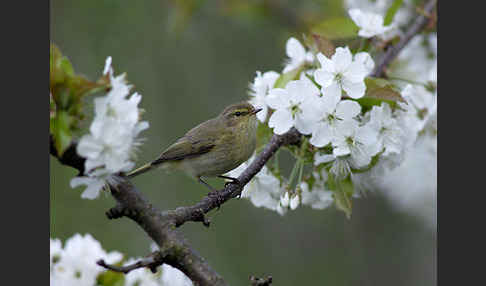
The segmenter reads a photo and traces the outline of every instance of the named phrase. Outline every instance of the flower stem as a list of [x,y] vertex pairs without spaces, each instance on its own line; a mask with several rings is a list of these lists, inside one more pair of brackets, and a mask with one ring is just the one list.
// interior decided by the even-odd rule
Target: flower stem
[[300,167],[300,160],[297,160],[291,172],[288,185],[291,186],[292,186],[292,184],[295,178]]

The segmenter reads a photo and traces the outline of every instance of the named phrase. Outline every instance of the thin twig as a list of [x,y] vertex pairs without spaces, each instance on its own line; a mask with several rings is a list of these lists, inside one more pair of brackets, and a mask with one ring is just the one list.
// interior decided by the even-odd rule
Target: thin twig
[[374,77],[381,77],[385,73],[385,69],[396,57],[400,52],[416,34],[420,33],[426,26],[433,11],[436,5],[437,0],[429,0],[426,4],[424,8],[424,13],[419,15],[415,20],[412,25],[408,28],[404,35],[397,44],[389,48],[379,60],[371,76]]
[[140,260],[135,263],[129,265],[123,266],[119,266],[107,264],[103,259],[97,260],[97,264],[105,268],[116,272],[120,272],[126,274],[133,270],[141,268],[149,268],[153,274],[156,272],[156,268],[164,263],[164,257],[158,250],[151,255]]

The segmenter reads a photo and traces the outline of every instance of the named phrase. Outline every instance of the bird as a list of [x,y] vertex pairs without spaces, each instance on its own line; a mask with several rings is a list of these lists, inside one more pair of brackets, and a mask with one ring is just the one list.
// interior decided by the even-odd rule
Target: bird
[[230,180],[230,183],[240,184],[238,179],[222,175],[236,168],[251,157],[256,147],[256,139],[257,123],[256,114],[263,109],[257,108],[247,102],[239,102],[228,106],[217,116],[198,125],[190,130],[166,149],[154,160],[126,174],[129,179],[157,168],[183,171],[193,177],[199,182],[209,188],[213,194],[217,191],[202,178],[217,177]]

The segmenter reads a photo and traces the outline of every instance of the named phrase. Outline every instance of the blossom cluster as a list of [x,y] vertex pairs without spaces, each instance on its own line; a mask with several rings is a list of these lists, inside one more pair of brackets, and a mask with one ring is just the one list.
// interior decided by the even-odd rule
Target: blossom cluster
[[94,99],[95,111],[95,116],[89,128],[89,133],[83,136],[80,140],[77,146],[77,152],[81,157],[86,158],[84,177],[76,177],[71,180],[71,185],[73,188],[80,185],[87,185],[86,190],[82,194],[82,198],[93,199],[98,197],[100,191],[107,181],[115,179],[112,174],[129,171],[134,167],[133,157],[136,149],[140,144],[140,139],[137,139],[139,133],[149,127],[148,121],[140,121],[140,109],[137,107],[141,100],[141,94],[135,93],[129,96],[131,86],[126,83],[125,74],[114,76],[114,72],[111,65],[112,59],[108,57],[104,68],[103,75],[109,77],[111,87],[109,91],[105,96]]
[[[111,264],[121,263],[127,265],[134,263],[140,259],[136,258],[123,259],[123,255],[117,251],[110,252],[106,252],[98,241],[89,234],[82,235],[77,234],[66,240],[64,247],[59,239],[50,239],[50,286],[63,286],[67,285],[76,286],[87,286],[104,285],[100,280],[100,276],[106,273],[106,269],[96,264],[99,259],[103,259],[106,263]],[[125,275],[122,281],[119,282],[115,285],[134,286],[193,286],[192,281],[183,273],[177,269],[164,263],[155,274],[145,268],[136,269],[131,271]]]
[[414,8],[412,0],[404,0],[400,7],[394,16],[392,23],[388,25],[384,25],[384,16],[392,4],[393,1],[387,0],[345,0],[344,3],[348,9],[348,13],[355,23],[360,29],[358,33],[360,37],[369,38],[376,36],[384,40],[388,40],[397,35],[401,35],[403,33],[400,28],[406,25],[410,19]]
[[100,266],[96,264],[96,260],[103,259],[108,263],[116,263],[122,260],[122,254],[118,252],[106,252],[102,247],[100,243],[89,234],[84,235],[76,234],[74,236],[66,240],[64,247],[59,239],[50,239],[50,286],[57,286],[70,285],[74,286],[78,285],[83,286],[92,285],[96,285],[97,277],[104,269]]
[[[265,166],[243,190],[242,197],[247,198],[257,207],[264,207],[282,214],[301,205],[307,205],[316,209],[323,209],[335,203],[339,208],[346,208],[343,203],[352,197],[359,197],[363,191],[393,189],[393,178],[397,170],[410,171],[399,167],[405,162],[411,167],[410,158],[418,145],[429,144],[435,145],[427,159],[430,164],[436,164],[437,126],[437,100],[436,83],[437,53],[436,34],[432,33],[427,36],[419,35],[412,40],[411,47],[406,48],[390,67],[388,83],[399,96],[393,101],[383,100],[370,106],[365,104],[367,92],[367,80],[375,65],[372,54],[364,51],[352,52],[348,46],[337,47],[332,57],[309,51],[295,38],[290,38],[285,46],[288,58],[281,74],[275,71],[257,72],[254,81],[250,85],[250,103],[263,110],[258,117],[260,128],[271,130],[275,134],[281,135],[294,128],[304,135],[301,150],[292,150],[293,154],[297,159],[293,170],[288,179],[282,175],[278,165]],[[360,28],[359,36],[366,38],[384,35],[393,28],[400,28],[406,13],[400,9],[401,16],[388,27],[383,26],[383,18],[378,11],[366,11],[350,6],[350,16]],[[436,193],[436,175],[421,181]],[[233,177],[239,176],[253,158],[228,174]],[[312,163],[311,171],[303,172],[304,164]],[[291,74],[296,76],[286,81]]]

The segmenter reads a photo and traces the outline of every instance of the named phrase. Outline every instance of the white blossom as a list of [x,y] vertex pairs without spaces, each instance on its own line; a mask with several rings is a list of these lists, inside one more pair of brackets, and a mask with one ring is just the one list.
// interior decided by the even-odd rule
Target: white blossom
[[89,234],[83,236],[79,234],[76,234],[67,240],[64,248],[61,252],[59,261],[55,264],[51,270],[50,276],[51,278],[51,285],[55,286],[60,285],[78,285],[83,286],[96,284],[96,278],[104,269],[104,268],[96,264],[96,260],[103,259],[108,263],[111,264],[119,262],[122,258],[122,255],[118,252],[110,252],[108,253],[102,248],[100,243]]
[[[246,184],[241,194],[241,197],[249,199],[252,204],[256,207],[263,207],[274,211],[278,211],[281,191],[280,182],[270,171],[265,165],[264,167],[254,176],[250,182]],[[251,158],[235,169],[226,174],[226,176],[233,177],[238,177],[249,165],[249,163],[253,161],[254,157],[253,155]]]
[[[381,15],[385,15],[393,1],[389,0],[345,0],[344,2],[348,10],[351,9],[359,9],[364,12],[375,13]],[[407,24],[413,15],[414,11],[414,4],[412,0],[404,0],[401,6],[394,16],[392,24],[395,26],[402,26]]]
[[354,55],[354,60],[364,65],[366,71],[366,75],[370,74],[373,70],[375,66],[375,64],[372,58],[369,53],[365,52],[359,52]]
[[139,122],[140,112],[138,105],[141,100],[141,94],[135,93],[128,97],[131,86],[127,85],[125,79],[125,75],[114,76],[111,64],[111,57],[107,58],[104,70],[104,74],[108,74],[110,78],[111,89],[106,96],[95,99],[95,116],[93,121],[90,126],[90,132],[82,137],[77,146],[77,152],[81,157],[86,158],[85,165],[85,177],[77,177],[72,179],[71,184],[73,188],[80,185],[86,185],[87,189],[82,193],[82,198],[94,199],[98,196],[99,192],[111,175],[120,172],[125,172],[131,170],[134,166],[132,159],[136,149],[140,144],[140,140],[137,138],[140,132],[148,128],[149,125],[147,121]]
[[290,193],[286,192],[280,197],[280,205],[284,208],[288,208],[290,204],[290,201],[289,194]]
[[50,238],[50,265],[51,269],[54,262],[54,260],[59,260],[62,253],[62,244],[60,240],[58,239],[54,239]]
[[397,121],[392,115],[392,111],[389,105],[383,102],[381,106],[374,106],[370,112],[370,121],[366,124],[377,132],[378,136],[378,144],[380,150],[384,148],[385,150],[383,154],[385,156],[391,153],[399,154],[402,150],[403,146],[403,132],[400,126]]
[[[107,270],[96,264],[97,260],[102,259],[109,264],[115,264],[121,262],[122,256],[119,252],[107,252],[102,248],[100,243],[89,234],[83,235],[76,234],[66,241],[64,250],[59,239],[50,239],[50,258],[51,262],[50,273],[50,286],[93,286],[97,285],[97,276]],[[161,272],[153,273],[146,268],[134,269],[125,275],[125,286],[193,286],[192,281],[183,273],[177,269],[165,264],[160,268]],[[141,258],[131,258],[124,262],[124,265],[129,265],[137,262]],[[52,258],[56,257],[54,265]]]
[[292,37],[287,40],[286,46],[286,53],[289,58],[283,71],[284,73],[299,67],[303,64],[313,62],[315,56],[310,52],[306,51],[303,45],[295,38]]
[[372,157],[380,151],[377,141],[378,133],[368,126],[359,126],[357,120],[348,120],[340,123],[336,131],[335,141],[334,139],[332,143],[333,149],[333,154],[323,154],[317,153],[315,154],[314,163],[316,165],[333,161],[330,172],[340,179],[346,178],[351,172],[351,168],[362,168],[370,164]]
[[316,116],[316,121],[314,129],[312,132],[312,136],[309,142],[316,147],[323,147],[327,145],[335,139],[335,133],[339,122],[345,120],[350,120],[358,115],[361,110],[361,106],[356,101],[348,100],[340,100],[341,95],[339,88],[336,84],[332,84],[327,90],[322,97],[319,97],[315,99],[313,104],[319,112],[310,115],[312,116]]
[[294,196],[290,199],[289,206],[291,210],[294,210],[299,206],[300,202],[299,196],[298,194],[294,194]]
[[327,179],[327,172],[323,171],[325,177],[321,179],[317,179],[314,185],[312,190],[309,190],[309,186],[308,186],[307,182],[301,182],[300,187],[302,191],[301,194],[302,200],[302,204],[307,205],[314,209],[324,209],[330,206],[334,201],[333,197],[333,193],[330,191],[325,189],[324,184]]
[[103,75],[108,75],[112,76],[113,75],[112,62],[112,57],[110,56],[109,55],[105,61],[105,64],[103,72]]
[[342,121],[336,133],[336,138],[332,143],[333,147],[333,155],[337,157],[350,155],[349,159],[352,167],[355,168],[361,168],[367,166],[371,161],[372,156],[376,155],[380,151],[379,146],[377,143],[378,137],[377,132],[368,126],[359,126],[357,121],[354,120]]
[[274,129],[274,133],[280,135],[288,131],[291,127],[295,127],[301,134],[309,134],[313,131],[314,120],[311,114],[315,114],[315,107],[313,104],[319,95],[319,89],[309,80],[300,79],[300,80],[291,81],[286,85],[285,89],[279,88],[272,89],[266,99],[267,105],[276,110],[269,119],[268,126]]
[[273,71],[269,71],[262,74],[261,72],[257,71],[257,75],[254,80],[253,84],[250,85],[250,97],[251,95],[250,103],[256,108],[260,108],[262,109],[259,113],[255,114],[260,122],[264,123],[267,117],[268,109],[267,103],[266,105],[265,100],[269,90],[272,89],[275,83],[279,76],[279,74]]
[[[153,273],[146,268],[138,268],[140,269],[135,269],[125,274],[125,286],[160,286],[160,273]],[[133,264],[140,260],[140,258],[129,258],[124,264],[125,266]]]
[[370,38],[376,36],[380,36],[384,34],[394,27],[390,25],[384,27],[384,20],[382,15],[370,12],[364,12],[359,9],[350,9],[348,12],[350,16],[355,23],[360,29],[358,35],[365,38]]
[[161,281],[163,286],[192,286],[193,284],[192,282],[184,273],[177,269],[169,265],[165,264],[163,264],[161,268],[162,268],[162,272]]
[[403,90],[402,93],[402,97],[406,100],[406,104],[404,103],[400,103],[400,107],[406,111],[400,115],[402,115],[402,119],[407,129],[411,130],[411,132],[416,133],[422,130],[427,122],[431,116],[433,116],[437,109],[437,96],[426,90],[423,86],[417,85],[412,85],[408,84]]
[[356,99],[363,97],[365,93],[366,87],[364,81],[365,76],[369,73],[372,59],[365,56],[365,54],[360,54],[359,59],[354,59],[348,47],[338,47],[335,53],[330,59],[321,53],[317,54],[317,58],[320,62],[321,68],[315,71],[314,76],[317,83],[321,85],[325,93],[329,87],[335,84],[338,86],[340,91],[344,90],[349,97]]
[[99,193],[106,183],[106,177],[94,177],[84,176],[82,177],[76,177],[72,179],[71,178],[70,184],[71,188],[75,188],[82,185],[86,185],[88,187],[81,193],[81,198],[86,199],[94,199],[98,197]]
[[324,163],[333,162],[329,171],[338,179],[343,179],[347,177],[347,176],[351,174],[351,167],[349,163],[348,157],[340,157],[333,154],[320,154],[318,151],[314,156],[314,165],[317,166]]

